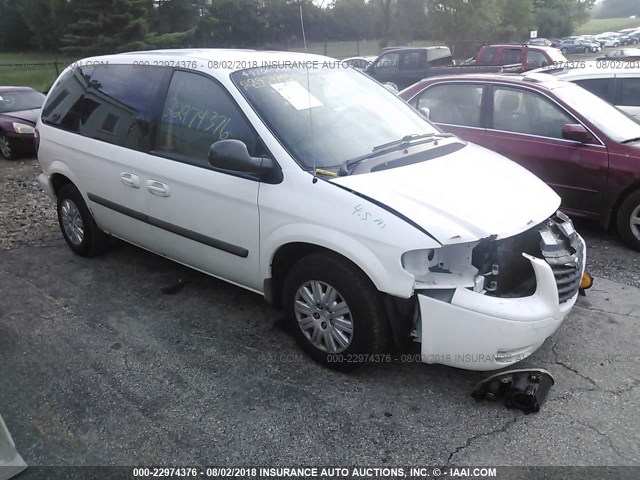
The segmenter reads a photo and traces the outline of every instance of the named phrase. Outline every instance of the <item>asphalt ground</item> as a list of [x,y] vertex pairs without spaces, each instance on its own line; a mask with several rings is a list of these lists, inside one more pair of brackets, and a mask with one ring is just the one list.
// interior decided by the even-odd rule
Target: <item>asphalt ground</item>
[[[346,375],[321,367],[306,357],[282,326],[282,314],[268,306],[261,297],[123,243],[100,257],[88,260],[71,254],[55,227],[52,211],[33,182],[37,169],[32,159],[13,162],[0,161],[0,236],[6,238],[18,228],[17,240],[4,243],[0,261],[0,411],[28,465],[506,465],[640,465],[639,407],[640,401],[640,291],[637,286],[637,253],[624,248],[615,235],[585,221],[577,224],[589,243],[589,268],[596,273],[596,285],[579,302],[559,329],[536,353],[517,366],[547,368],[557,380],[539,414],[526,415],[491,402],[475,402],[470,395],[472,387],[487,374],[407,361],[410,351],[394,352],[392,361],[373,364]],[[618,471],[608,478],[637,478],[638,470]],[[40,478],[37,470],[28,469],[22,478]]]

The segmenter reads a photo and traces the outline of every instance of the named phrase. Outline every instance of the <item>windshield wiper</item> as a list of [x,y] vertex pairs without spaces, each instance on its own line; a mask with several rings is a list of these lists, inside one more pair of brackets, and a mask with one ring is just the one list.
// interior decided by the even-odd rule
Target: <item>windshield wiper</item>
[[636,137],[636,138],[629,139],[621,142],[623,144],[627,144],[636,142],[640,141],[640,137]]
[[398,140],[394,141],[374,147],[371,153],[348,160],[341,165],[339,172],[339,176],[345,176],[350,174],[353,167],[366,160],[377,157],[396,150],[404,149],[410,146],[430,142],[434,142],[441,138],[446,138],[455,137],[455,135],[447,133],[430,133],[426,134],[413,134],[407,135]]

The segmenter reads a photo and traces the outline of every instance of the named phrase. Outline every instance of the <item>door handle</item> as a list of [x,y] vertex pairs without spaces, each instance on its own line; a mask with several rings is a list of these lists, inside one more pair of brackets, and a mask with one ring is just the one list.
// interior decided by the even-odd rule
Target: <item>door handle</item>
[[135,188],[140,188],[140,180],[139,176],[126,172],[122,172],[121,175],[121,180],[124,185]]
[[166,197],[170,196],[170,187],[164,183],[154,180],[147,180],[147,190],[151,193],[158,196]]

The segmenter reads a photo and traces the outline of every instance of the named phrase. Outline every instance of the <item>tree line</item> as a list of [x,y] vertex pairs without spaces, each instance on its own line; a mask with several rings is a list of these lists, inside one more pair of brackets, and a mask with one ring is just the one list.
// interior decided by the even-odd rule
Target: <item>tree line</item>
[[380,41],[381,47],[416,40],[439,40],[459,51],[483,41],[520,41],[528,38],[529,30],[537,30],[540,36],[556,37],[571,34],[578,25],[588,19],[594,0],[294,0],[0,0],[0,50],[57,52],[71,56],[81,56],[144,49],[190,47],[281,48],[288,45],[300,44],[302,38],[300,12],[302,6],[306,37],[311,42],[375,39]]

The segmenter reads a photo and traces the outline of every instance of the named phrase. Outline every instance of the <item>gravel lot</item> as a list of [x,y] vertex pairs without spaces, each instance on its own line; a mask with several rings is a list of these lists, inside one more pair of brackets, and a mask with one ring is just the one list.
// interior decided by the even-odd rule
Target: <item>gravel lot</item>
[[[62,238],[57,221],[54,203],[41,191],[36,179],[40,171],[37,160],[31,159],[13,161],[0,160],[0,251],[24,245],[40,245],[51,239]],[[604,232],[597,223],[576,219],[576,227],[585,238],[588,245],[588,269],[597,278],[604,278],[640,288],[640,254],[625,247],[615,232]]]

